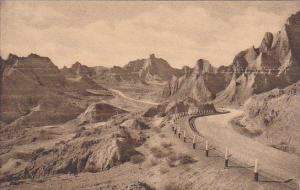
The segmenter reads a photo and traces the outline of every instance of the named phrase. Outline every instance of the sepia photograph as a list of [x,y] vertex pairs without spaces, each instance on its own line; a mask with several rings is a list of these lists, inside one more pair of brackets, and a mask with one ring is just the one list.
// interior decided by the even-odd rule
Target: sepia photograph
[[124,1],[76,0],[0,0],[0,190],[300,190],[300,1],[190,1],[130,0]]

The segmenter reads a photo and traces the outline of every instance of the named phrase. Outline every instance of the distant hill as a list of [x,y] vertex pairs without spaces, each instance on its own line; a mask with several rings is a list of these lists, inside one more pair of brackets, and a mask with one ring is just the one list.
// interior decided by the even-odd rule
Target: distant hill
[[0,111],[0,120],[3,122],[8,124],[17,121],[13,124],[28,125],[39,125],[60,123],[77,117],[86,107],[86,102],[82,99],[87,89],[91,89],[107,91],[107,90],[91,80],[87,77],[83,77],[72,80],[67,79],[59,69],[52,62],[48,57],[43,57],[35,54],[31,54],[26,57],[20,57],[10,54],[6,60],[1,59],[1,76]]
[[153,53],[148,58],[131,61],[123,67],[115,66],[110,68],[102,67],[88,67],[77,62],[69,68],[64,67],[62,70],[65,76],[69,77],[82,76],[87,76],[97,81],[106,81],[118,83],[119,82],[139,82],[143,83],[152,82],[163,82],[167,81],[172,78],[172,75],[180,76],[183,72],[182,70],[171,67],[167,61],[161,58],[157,58]]

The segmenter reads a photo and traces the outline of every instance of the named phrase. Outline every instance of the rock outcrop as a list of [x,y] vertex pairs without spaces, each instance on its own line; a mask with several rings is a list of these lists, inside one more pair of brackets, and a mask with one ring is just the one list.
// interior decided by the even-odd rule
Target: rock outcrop
[[[73,138],[65,141],[60,141],[53,146],[46,149],[44,148],[39,148],[32,153],[27,155],[27,159],[23,159],[24,167],[20,168],[17,170],[8,170],[5,174],[0,172],[0,182],[15,179],[38,178],[58,174],[77,174],[81,172],[98,172],[106,170],[130,160],[131,156],[139,154],[135,149],[138,144],[137,139],[132,138],[128,130],[118,126],[102,126],[104,127],[93,129],[87,129],[83,128],[77,132]],[[8,167],[9,162],[6,162],[4,167]]]
[[163,93],[163,97],[170,97],[174,99],[182,99],[185,97],[190,97],[202,102],[213,101],[217,104],[242,104],[252,95],[268,91],[275,88],[283,88],[300,80],[300,59],[299,55],[300,49],[300,11],[289,18],[280,31],[274,35],[268,31],[265,35],[259,47],[255,48],[254,46],[242,51],[236,55],[231,65],[227,66],[223,66],[216,68],[210,65],[208,61],[201,59],[198,61],[193,69],[184,68],[184,74],[179,77],[173,76],[165,87]]
[[113,106],[109,104],[103,103],[93,103],[81,114],[78,117],[82,124],[83,123],[90,123],[101,122],[106,121],[110,119],[115,115],[121,114],[128,113],[128,112],[124,110]]
[[269,32],[266,33],[259,47],[259,48],[252,47],[239,53],[234,59],[232,65],[234,74],[229,85],[220,95],[215,102],[223,104],[234,103],[243,104],[245,100],[249,98],[252,94],[257,94],[268,91],[275,88],[283,88],[298,81],[300,78],[300,59],[299,55],[300,49],[300,12],[298,12],[290,17],[279,32],[274,35]]
[[192,69],[188,67],[183,67],[184,73],[181,77],[172,76],[172,78],[165,87],[163,91],[163,97],[171,97],[178,100],[184,99],[185,97],[189,97],[201,102],[205,102],[211,100],[215,98],[216,94],[225,88],[229,82],[231,77],[231,73],[226,71],[231,68],[223,66],[219,68],[215,68],[206,60],[201,59],[197,61],[197,62],[194,68]]
[[[298,110],[300,109],[300,81],[283,89],[274,89],[268,92],[253,96],[247,100],[244,107],[245,113],[241,121],[247,130],[250,131],[256,126],[260,127],[254,129],[262,131],[261,135],[257,138],[263,142],[276,148],[282,149],[282,150],[300,155],[300,143],[298,139],[300,138],[300,130],[299,126],[300,118],[300,114]],[[253,121],[255,123],[252,125]]]
[[62,72],[66,77],[75,78],[79,76],[84,77],[91,77],[96,74],[96,69],[94,69],[91,67],[86,66],[81,64],[82,63],[76,62],[69,68],[65,67],[61,70]]

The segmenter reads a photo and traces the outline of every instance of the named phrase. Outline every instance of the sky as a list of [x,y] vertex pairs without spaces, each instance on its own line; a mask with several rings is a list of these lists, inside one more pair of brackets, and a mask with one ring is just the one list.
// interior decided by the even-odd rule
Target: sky
[[230,65],[235,55],[239,52],[254,45],[256,48],[260,44],[265,32],[275,33],[280,30],[289,16],[300,10],[300,1],[267,1],[263,2],[253,1],[227,1],[223,2],[219,1],[208,2],[198,1],[175,1],[171,2],[155,1],[72,1],[0,1],[1,10],[0,19],[0,54],[4,59],[11,53],[21,56],[26,56],[33,53],[48,57],[59,67],[70,66],[77,61],[89,66],[105,66],[110,67],[114,65],[122,66],[133,60],[147,57],[152,53],[166,60],[174,67],[180,68],[185,65],[193,66],[198,59],[208,59],[213,66]]

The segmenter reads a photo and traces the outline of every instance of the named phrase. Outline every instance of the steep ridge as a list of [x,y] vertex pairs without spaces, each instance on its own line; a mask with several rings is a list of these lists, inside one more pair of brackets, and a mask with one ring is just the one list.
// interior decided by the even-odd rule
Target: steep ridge
[[216,94],[225,88],[229,82],[231,77],[231,73],[226,71],[230,70],[230,67],[223,66],[219,68],[214,67],[206,60],[201,59],[197,61],[197,62],[194,68],[192,69],[187,66],[183,68],[184,72],[184,75],[180,77],[173,76],[172,78],[165,87],[163,93],[163,97],[171,97],[175,99],[182,99],[186,97],[190,97],[196,100],[201,102],[205,102],[211,100],[215,98]]
[[62,71],[62,75],[63,74],[67,77],[72,77],[85,76],[90,77],[96,74],[94,69],[90,67],[80,64],[82,63],[77,62],[73,64],[70,68],[64,67],[63,68],[61,71]]
[[300,80],[300,59],[299,55],[300,49],[300,11],[289,17],[280,31],[274,35],[268,31],[265,35],[259,47],[251,47],[238,53],[233,60],[232,64],[228,66],[223,66],[216,68],[210,65],[208,61],[201,59],[198,61],[193,69],[188,68],[184,68],[184,74],[180,77],[173,76],[166,85],[163,92],[163,97],[170,97],[174,99],[181,99],[187,96],[191,97],[199,101],[212,101],[217,104],[242,104],[252,95],[268,91],[275,88],[283,88]]
[[117,66],[113,66],[112,68],[98,67],[88,67],[79,63],[78,62],[74,64],[69,68],[63,67],[62,71],[66,77],[86,76],[100,82],[132,82],[139,82],[143,83],[152,82],[164,82],[169,80],[173,75],[180,76],[183,72],[182,70],[171,67],[167,61],[161,58],[157,58],[154,54],[150,54],[149,58],[143,59],[138,59],[130,62],[123,67]]
[[63,122],[74,118],[84,110],[87,102],[81,98],[86,88],[106,90],[105,89],[93,82],[87,82],[83,80],[73,81],[66,80],[64,76],[48,57],[42,57],[35,54],[31,54],[26,57],[20,57],[10,54],[7,59],[1,61],[1,70],[3,70],[1,77],[1,121],[7,123],[11,123],[19,118],[18,122],[14,122],[14,124],[23,125],[34,125],[53,124]]
[[215,102],[221,104],[236,103],[241,104],[252,95],[268,91],[275,88],[283,88],[293,83],[297,82],[300,78],[300,61],[299,57],[300,47],[300,11],[288,18],[281,30],[274,35],[269,32],[266,33],[259,48],[252,47],[239,53],[234,59],[232,64],[234,73],[231,81],[229,85],[219,96]]

